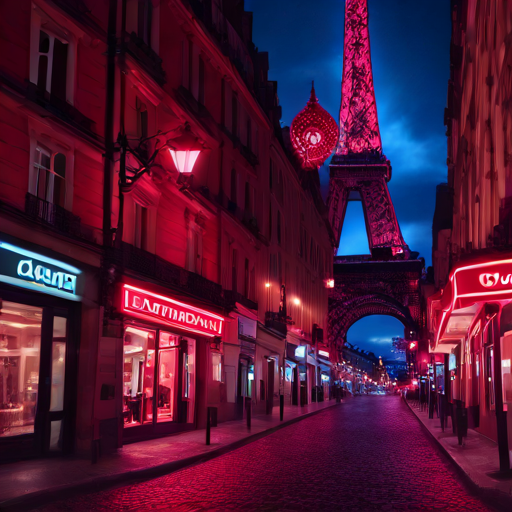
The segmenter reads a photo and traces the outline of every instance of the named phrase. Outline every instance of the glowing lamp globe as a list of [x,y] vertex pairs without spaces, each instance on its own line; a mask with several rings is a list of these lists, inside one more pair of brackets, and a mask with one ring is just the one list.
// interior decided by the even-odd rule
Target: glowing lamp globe
[[180,174],[188,174],[192,173],[194,166],[202,148],[197,139],[188,128],[178,137],[167,142],[168,146],[175,165]]
[[338,141],[339,130],[336,122],[330,114],[320,106],[313,85],[310,98],[305,108],[296,116],[292,122],[290,132],[292,144],[303,163],[303,167],[307,169],[318,169],[325,161],[333,151]]

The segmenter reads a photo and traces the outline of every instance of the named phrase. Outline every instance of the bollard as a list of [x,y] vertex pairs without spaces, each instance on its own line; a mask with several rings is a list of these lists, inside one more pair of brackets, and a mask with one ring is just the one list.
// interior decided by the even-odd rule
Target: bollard
[[252,411],[251,402],[251,398],[246,397],[246,404],[245,402],[246,409],[246,413],[247,429],[250,430],[251,428],[251,419]]
[[209,407],[207,407],[207,415],[206,434],[206,445],[210,445],[211,429],[211,408]]
[[283,421],[284,415],[284,395],[280,395],[280,421]]

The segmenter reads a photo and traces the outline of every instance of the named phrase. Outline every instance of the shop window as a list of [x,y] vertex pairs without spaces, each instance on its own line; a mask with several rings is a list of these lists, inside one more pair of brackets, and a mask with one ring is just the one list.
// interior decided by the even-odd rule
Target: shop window
[[[0,303],[0,438],[17,435],[34,433],[34,423],[38,399],[41,338],[42,309],[12,302],[4,301]],[[54,388],[52,380],[52,398]]]
[[63,153],[53,152],[48,148],[39,144],[35,148],[33,177],[32,182],[34,183],[33,190],[29,191],[39,198],[47,202],[64,208],[66,203],[66,157]]
[[123,410],[125,428],[152,422],[153,418],[154,377],[155,369],[155,331],[145,330],[130,326],[126,328],[124,338],[123,395]]
[[67,64],[68,48],[68,43],[62,41],[50,33],[40,30],[39,37],[37,60],[37,87],[42,90],[64,101],[66,100]]
[[214,382],[222,382],[222,355],[219,353],[212,353],[212,378]]
[[495,400],[494,379],[493,356],[493,345],[486,347],[485,356],[486,360],[485,363],[486,373],[485,371],[486,385],[486,399],[487,405],[489,409],[495,409]]

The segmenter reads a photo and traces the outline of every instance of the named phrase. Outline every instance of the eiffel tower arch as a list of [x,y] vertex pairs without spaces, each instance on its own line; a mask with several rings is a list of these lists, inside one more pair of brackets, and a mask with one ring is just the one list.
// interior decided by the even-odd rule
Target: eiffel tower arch
[[371,254],[358,256],[334,256],[334,285],[329,298],[329,341],[334,350],[339,350],[345,342],[348,329],[361,318],[372,315],[387,315],[395,317],[404,324],[406,337],[410,339],[419,329],[421,321],[419,282],[424,264],[416,258],[403,239],[388,188],[391,177],[391,164],[383,154],[373,82],[368,25],[368,11],[367,0],[346,0],[344,52],[339,141],[330,165],[330,177],[328,201],[329,217],[338,249],[348,203],[359,198],[362,204]]

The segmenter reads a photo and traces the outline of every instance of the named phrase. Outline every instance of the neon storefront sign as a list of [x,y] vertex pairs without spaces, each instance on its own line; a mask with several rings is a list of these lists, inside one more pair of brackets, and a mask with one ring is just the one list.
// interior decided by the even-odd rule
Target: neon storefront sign
[[0,241],[0,281],[12,285],[72,300],[82,300],[78,290],[82,285],[80,276],[82,271],[61,261]]
[[468,307],[480,302],[500,302],[512,300],[512,259],[478,263],[459,267],[452,271],[449,282],[444,291],[441,300],[443,311],[436,339],[437,343],[443,335],[452,311]]
[[148,291],[125,284],[122,287],[122,308],[124,312],[137,317],[175,327],[207,336],[219,336],[222,334],[224,318],[207,311],[172,299],[164,296],[152,293]]

